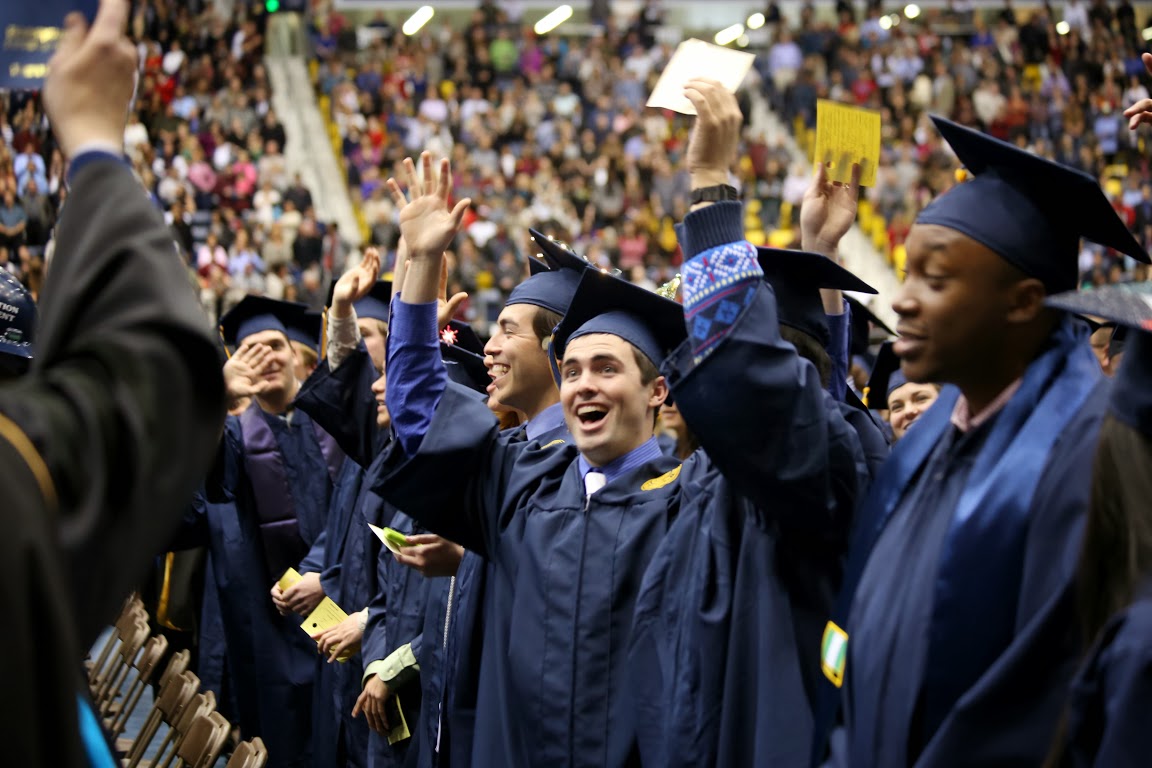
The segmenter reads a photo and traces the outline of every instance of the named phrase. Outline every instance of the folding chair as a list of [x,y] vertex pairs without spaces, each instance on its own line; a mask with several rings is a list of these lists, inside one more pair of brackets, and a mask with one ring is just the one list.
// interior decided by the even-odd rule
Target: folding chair
[[114,653],[124,638],[138,621],[147,621],[147,615],[142,603],[133,595],[126,602],[96,660],[87,662],[90,689],[95,691],[99,683],[108,670],[109,662],[115,658]]
[[180,754],[185,741],[197,720],[215,712],[216,703],[214,695],[210,690],[196,694],[180,716],[170,727],[153,759],[149,761],[144,761],[141,765],[150,768],[172,768],[173,764],[180,765]]
[[252,741],[239,743],[233,752],[225,768],[264,768],[268,758],[268,752],[261,738],[256,736]]
[[[157,698],[140,732],[132,744],[124,763],[127,768],[135,768],[140,765],[161,724],[168,724],[169,732],[155,754],[161,754],[169,740],[173,738],[172,728],[196,696],[201,681],[192,673],[185,671],[169,680]],[[215,704],[215,697],[210,691],[202,695],[209,699],[214,710]]]
[[168,639],[161,634],[148,640],[134,665],[136,675],[126,690],[122,702],[112,702],[110,709],[110,721],[105,723],[114,739],[123,732],[129,719],[134,712],[145,689],[148,685],[168,647]]
[[122,641],[109,666],[108,671],[93,692],[93,703],[101,717],[106,719],[110,716],[113,702],[121,698],[125,690],[125,683],[138,655],[150,634],[150,629],[146,620],[137,620],[128,632],[124,634]]
[[[157,700],[173,678],[177,677],[186,671],[190,662],[190,652],[186,649],[173,654],[160,677],[157,684]],[[125,754],[132,750],[134,743],[145,731],[149,721],[146,721],[144,727],[135,739],[117,738],[115,743],[117,752],[121,754]],[[153,707],[150,711],[149,718],[158,703],[154,700]]]
[[222,751],[231,729],[229,722],[218,712],[213,711],[195,718],[182,740],[177,753],[178,759],[177,768],[212,768]]

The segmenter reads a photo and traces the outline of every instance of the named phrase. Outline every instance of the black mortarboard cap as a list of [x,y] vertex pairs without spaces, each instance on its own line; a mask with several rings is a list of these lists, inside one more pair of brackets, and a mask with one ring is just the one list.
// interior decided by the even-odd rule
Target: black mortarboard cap
[[460,345],[449,345],[441,342],[440,348],[442,359],[449,377],[453,381],[481,393],[486,393],[486,389],[491,380],[482,356],[469,351]]
[[[529,258],[532,275],[513,289],[505,305],[532,304],[562,315],[566,313],[580,279],[585,272],[594,269],[587,261],[535,230],[530,230],[530,234],[541,251],[543,262],[535,258]],[[547,266],[547,270],[540,270],[541,264]]]
[[475,355],[484,356],[484,344],[469,323],[454,319],[453,318],[441,333],[441,342],[448,346],[457,346]]
[[938,130],[974,179],[957,185],[931,203],[918,216],[915,223],[945,226],[980,242],[1026,274],[1042,281],[1050,293],[1071,290],[1077,286],[1079,245],[1081,237],[1125,253],[1146,264],[1150,258],[1121,220],[1093,176],[1055,163],[987,135],[933,115]]
[[319,348],[323,318],[323,313],[312,311],[306,311],[295,317],[289,318],[290,322],[286,323],[286,330],[289,339],[303,344],[318,352]]
[[868,408],[874,410],[884,410],[888,408],[888,395],[894,390],[908,382],[901,370],[900,360],[894,352],[892,342],[884,342],[880,348],[864,393],[864,401]]
[[307,305],[299,303],[279,301],[260,296],[247,295],[220,319],[221,336],[226,344],[233,347],[237,346],[247,337],[255,333],[270,330],[278,331],[287,335],[289,326],[300,322],[300,318],[307,310]]
[[595,270],[587,270],[580,282],[567,313],[554,332],[553,351],[556,358],[562,359],[567,345],[573,339],[586,335],[603,333],[618,336],[631,344],[658,366],[687,336],[682,305],[636,285]]
[[875,294],[875,289],[824,255],[810,252],[757,247],[758,259],[764,274],[764,280],[771,285],[776,296],[779,323],[795,328],[815,338],[824,346],[829,342],[829,332],[820,290],[827,288]]
[[894,331],[862,302],[850,296],[844,296],[850,307],[851,316],[850,321],[850,356],[867,356],[871,340],[871,326],[875,326],[883,331],[887,336],[892,337],[896,335]]
[[1089,314],[1118,323],[1117,330],[1125,327],[1142,331],[1138,333],[1128,333],[1125,338],[1125,356],[1116,374],[1111,391],[1109,408],[1114,415],[1147,435],[1152,436],[1152,283],[1139,283],[1110,285],[1077,292],[1070,292],[1050,297],[1045,301],[1048,305],[1068,312]]

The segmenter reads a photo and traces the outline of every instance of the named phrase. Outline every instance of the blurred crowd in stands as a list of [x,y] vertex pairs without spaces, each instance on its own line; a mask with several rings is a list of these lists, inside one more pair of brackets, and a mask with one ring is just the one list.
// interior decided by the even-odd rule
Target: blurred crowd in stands
[[[125,149],[139,178],[170,223],[175,244],[198,283],[206,311],[215,319],[248,293],[323,303],[325,256],[329,271],[343,267],[331,259],[345,253],[323,223],[316,220],[309,189],[287,171],[283,152],[285,132],[270,104],[270,86],[263,62],[265,17],[261,5],[248,9],[239,4],[233,17],[222,17],[213,5],[199,0],[148,0],[137,5],[130,30],[139,47],[140,69],[136,98],[125,135]],[[36,92],[0,93],[0,246],[0,262],[38,292],[46,249],[58,209],[65,201],[64,162],[46,125]]]
[[[674,276],[680,258],[673,226],[684,215],[688,181],[679,161],[688,139],[689,118],[643,106],[673,47],[657,36],[665,15],[659,0],[645,0],[633,18],[539,37],[504,4],[483,0],[465,25],[434,21],[412,38],[400,33],[398,14],[381,14],[357,27],[323,0],[315,0],[308,20],[318,102],[331,124],[366,240],[393,254],[398,235],[394,206],[383,184],[404,158],[425,148],[453,157],[455,194],[474,201],[454,254],[450,289],[471,293],[470,320],[492,315],[524,272],[530,226],[565,242],[594,262],[653,288]],[[1051,6],[979,8],[958,0],[910,19],[890,4],[838,2],[834,18],[803,4],[798,25],[768,2],[764,32],[751,43],[758,61],[741,94],[746,114],[761,93],[805,149],[811,147],[819,98],[830,98],[883,112],[883,150],[877,185],[867,191],[868,233],[899,270],[904,239],[919,209],[956,180],[954,160],[932,129],[929,114],[944,115],[1096,176],[1143,244],[1152,244],[1152,175],[1140,137],[1128,131],[1121,111],[1150,92],[1140,57],[1144,24],[1128,0],[1071,0]],[[266,17],[259,3],[223,19],[207,1],[146,0],[137,6],[132,31],[140,46],[141,74],[125,145],[141,180],[168,218],[178,247],[199,283],[206,310],[216,317],[250,292],[322,305],[329,280],[343,270],[349,247],[333,223],[317,220],[310,191],[285,165],[285,130],[270,104],[270,85],[263,61]],[[64,197],[64,160],[51,141],[36,94],[0,92],[0,263],[38,292],[49,235]],[[787,246],[811,166],[786,147],[750,130],[736,172],[749,202],[749,238]],[[1147,270],[1101,247],[1085,244],[1080,266],[1084,285],[1147,279]]]

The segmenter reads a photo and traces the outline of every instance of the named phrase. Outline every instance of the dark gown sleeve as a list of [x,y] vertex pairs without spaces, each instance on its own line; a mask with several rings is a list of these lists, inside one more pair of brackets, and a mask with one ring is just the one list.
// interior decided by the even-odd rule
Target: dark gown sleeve
[[1123,618],[1117,617],[1101,637],[1102,642],[1073,684],[1069,713],[1069,743],[1067,750],[1073,766],[1096,766],[1111,768],[1135,768],[1148,763],[1147,737],[1149,714],[1152,710],[1152,621],[1152,602],[1145,598],[1130,606]]
[[516,458],[525,446],[500,436],[497,418],[470,390],[449,381],[415,455],[406,456],[399,440],[392,440],[387,449],[380,475],[372,480],[374,490],[394,506],[403,510],[429,530],[483,556],[493,552]]
[[56,528],[68,567],[80,643],[86,647],[115,615],[123,598],[142,577],[154,555],[164,548],[214,453],[225,414],[221,357],[166,226],[127,167],[112,159],[88,162],[77,174],[58,228],[55,254],[44,286],[35,357],[30,373],[4,390],[0,411],[31,439],[50,476],[48,505],[57,515]]
[[370,388],[379,376],[370,357],[361,342],[334,371],[330,368],[327,360],[322,361],[303,386],[294,403],[333,437],[346,455],[363,468],[370,466],[382,435],[376,423],[377,404]]

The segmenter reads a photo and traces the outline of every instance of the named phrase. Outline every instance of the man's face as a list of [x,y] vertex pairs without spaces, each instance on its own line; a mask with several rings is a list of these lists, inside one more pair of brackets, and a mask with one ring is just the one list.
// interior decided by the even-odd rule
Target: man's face
[[663,376],[643,385],[640,368],[636,361],[634,348],[621,338],[607,334],[590,334],[576,339],[568,344],[561,367],[560,395],[566,422],[578,449],[591,464],[601,466],[626,454],[652,437],[654,410],[660,407],[667,395],[667,387]]
[[894,437],[898,440],[902,438],[913,422],[935,402],[938,397],[938,391],[935,385],[910,382],[893,390],[888,396],[889,412],[889,419],[893,432]]
[[383,370],[385,361],[386,350],[387,332],[385,324],[374,318],[357,318],[357,324],[366,349],[372,360],[376,370]]
[[390,426],[390,417],[386,402],[386,375],[382,372],[371,388],[377,405],[377,413],[376,420],[377,426],[381,429],[388,429]]
[[990,249],[952,229],[936,225],[913,225],[907,243],[906,278],[893,303],[893,309],[900,317],[894,351],[900,358],[904,374],[911,381],[962,384],[986,368],[988,349],[1002,334],[1011,305],[1014,283],[1008,265]]
[[504,307],[498,318],[496,331],[485,346],[485,364],[492,380],[487,389],[488,395],[495,397],[506,406],[523,411],[531,418],[556,400],[556,389],[547,355],[531,326],[539,309],[534,305],[515,304]]
[[267,397],[276,397],[282,395],[294,396],[298,383],[296,376],[297,355],[284,333],[274,330],[268,330],[251,334],[242,340],[242,346],[250,346],[256,344],[262,344],[268,347],[271,351],[264,369],[259,374],[263,380],[270,382],[270,387],[263,395]]

